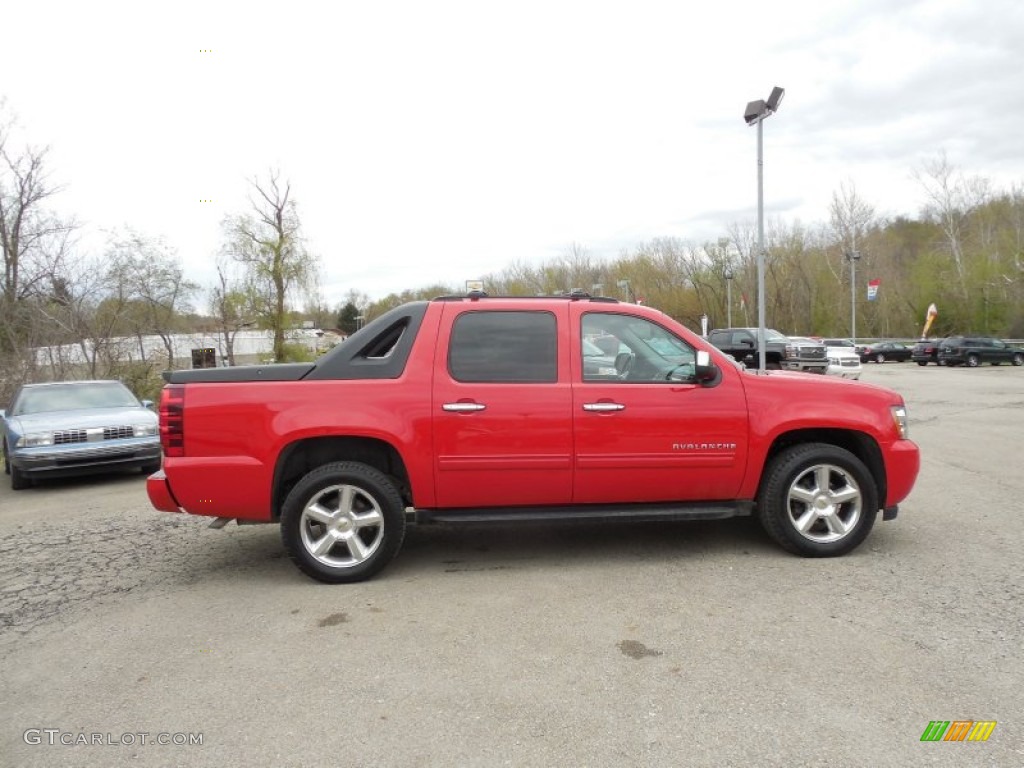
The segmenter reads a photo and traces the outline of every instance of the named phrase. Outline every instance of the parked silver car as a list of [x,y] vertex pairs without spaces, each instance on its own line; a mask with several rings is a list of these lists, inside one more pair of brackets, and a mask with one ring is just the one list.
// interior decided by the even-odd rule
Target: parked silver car
[[29,487],[35,478],[86,474],[121,468],[139,468],[147,475],[159,469],[161,460],[157,414],[150,409],[151,401],[139,401],[122,383],[115,381],[75,381],[23,385],[15,394],[8,410],[0,410],[0,431],[6,473],[10,475],[12,489],[19,490]]

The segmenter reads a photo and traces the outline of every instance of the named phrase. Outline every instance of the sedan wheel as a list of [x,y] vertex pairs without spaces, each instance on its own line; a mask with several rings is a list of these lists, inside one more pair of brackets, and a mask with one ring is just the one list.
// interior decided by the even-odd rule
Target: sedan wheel
[[32,479],[16,467],[12,465],[10,467],[10,477],[12,490],[23,490],[32,486]]
[[978,367],[980,361],[977,355],[969,354],[966,359],[967,367]]
[[1012,359],[1012,364],[1015,366],[1019,366],[1024,365],[1024,354],[1016,353]]
[[886,358],[884,354],[880,353],[876,355],[876,363],[880,364],[885,362]]
[[829,444],[813,443],[791,447],[783,451],[772,460],[758,497],[758,513],[763,526],[772,538],[786,549],[799,555],[815,557],[842,555],[852,550],[862,542],[873,526],[878,511],[877,492],[874,480],[862,462],[849,451]]

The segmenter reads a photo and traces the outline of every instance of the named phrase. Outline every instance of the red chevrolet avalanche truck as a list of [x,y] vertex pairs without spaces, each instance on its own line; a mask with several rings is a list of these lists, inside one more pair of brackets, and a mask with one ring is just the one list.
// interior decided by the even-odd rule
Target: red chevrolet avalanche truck
[[217,522],[279,522],[285,547],[301,571],[324,582],[352,582],[372,577],[398,553],[408,523],[441,522],[706,519],[754,514],[778,545],[801,556],[831,556],[845,554],[864,541],[879,514],[890,520],[914,484],[919,468],[919,448],[907,438],[907,414],[902,396],[882,387],[801,373],[746,371],[682,325],[655,309],[584,295],[544,298],[497,298],[471,294],[403,305],[374,320],[314,363],[168,372],[160,403],[163,468],[148,479],[148,495],[157,510],[214,516]]

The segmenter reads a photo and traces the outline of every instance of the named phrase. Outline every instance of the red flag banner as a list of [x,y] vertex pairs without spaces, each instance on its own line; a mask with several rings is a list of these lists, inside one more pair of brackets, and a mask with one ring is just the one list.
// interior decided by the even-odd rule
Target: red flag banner
[[867,300],[872,301],[876,299],[880,285],[880,279],[875,279],[868,282]]

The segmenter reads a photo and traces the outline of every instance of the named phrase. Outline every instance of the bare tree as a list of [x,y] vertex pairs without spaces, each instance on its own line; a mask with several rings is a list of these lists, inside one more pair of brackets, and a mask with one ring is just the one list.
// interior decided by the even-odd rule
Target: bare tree
[[272,330],[274,358],[279,361],[286,360],[285,333],[289,318],[287,308],[288,301],[298,299],[298,294],[308,292],[315,281],[317,270],[317,259],[306,250],[295,202],[291,197],[290,183],[280,182],[278,172],[271,172],[267,181],[252,180],[251,212],[228,217],[224,225],[226,238],[225,253],[245,267],[247,284],[257,302],[254,309],[261,324]]
[[107,254],[109,282],[128,303],[125,309],[125,318],[139,341],[140,354],[144,354],[143,336],[157,334],[162,340],[167,356],[168,368],[173,368],[175,359],[174,336],[181,329],[179,319],[181,313],[189,309],[189,302],[200,286],[186,278],[174,252],[159,239],[148,238],[133,231],[129,231],[112,244]]
[[5,374],[0,379],[0,398],[32,369],[35,358],[30,352],[33,333],[38,330],[38,314],[35,299],[46,295],[55,284],[74,224],[60,219],[46,208],[46,201],[59,190],[49,184],[45,170],[46,150],[28,146],[15,150],[12,134],[14,119],[4,116],[4,104],[0,101],[0,250],[3,260],[3,271],[0,277],[0,365]]
[[990,196],[988,181],[979,177],[965,178],[949,161],[944,151],[935,158],[923,164],[921,168],[915,170],[913,174],[924,190],[928,201],[925,207],[925,213],[940,225],[946,240],[954,263],[962,296],[968,299],[968,280],[965,250],[965,241],[970,215],[974,209],[985,204]]
[[222,257],[216,264],[218,282],[211,291],[211,309],[218,322],[218,331],[223,337],[228,365],[232,366],[236,364],[234,353],[234,344],[237,334],[244,328],[254,325],[251,296],[244,291],[244,284],[232,275],[230,265]]
[[833,192],[830,208],[830,221],[834,232],[844,251],[855,252],[859,241],[863,242],[864,237],[875,217],[874,208],[860,197],[853,181],[841,182],[839,189]]

